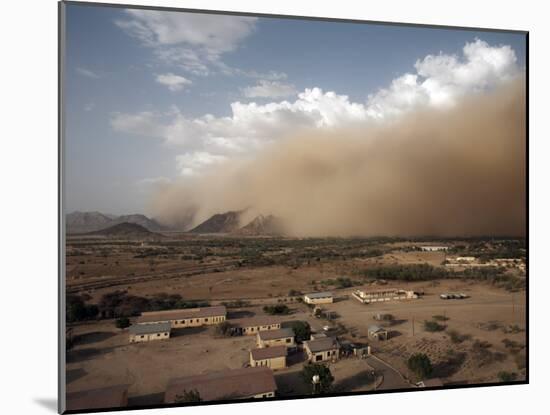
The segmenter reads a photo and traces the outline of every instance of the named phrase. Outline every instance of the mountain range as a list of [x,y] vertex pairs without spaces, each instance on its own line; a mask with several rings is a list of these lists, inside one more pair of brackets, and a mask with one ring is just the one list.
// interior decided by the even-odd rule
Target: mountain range
[[[108,236],[112,233],[123,237],[125,231],[132,233],[140,233],[145,235],[144,231],[156,233],[166,231],[176,230],[165,226],[153,219],[141,214],[123,215],[119,216],[104,214],[100,212],[82,212],[76,211],[66,215],[66,229],[69,234],[95,234]],[[241,216],[245,211],[230,211],[223,213],[215,214],[187,232],[197,234],[231,234],[245,236],[275,236],[284,234],[282,220],[272,215],[258,215],[251,221],[241,228]],[[128,226],[132,224],[139,225],[141,229]],[[125,225],[117,229],[116,225]],[[107,232],[101,233],[104,229]]]
[[127,223],[137,224],[149,231],[154,232],[162,232],[170,229],[160,224],[155,220],[141,214],[134,214],[117,216],[105,214],[98,212],[82,212],[76,211],[66,215],[66,229],[69,234],[78,233],[87,233],[99,231],[113,226],[118,224]]

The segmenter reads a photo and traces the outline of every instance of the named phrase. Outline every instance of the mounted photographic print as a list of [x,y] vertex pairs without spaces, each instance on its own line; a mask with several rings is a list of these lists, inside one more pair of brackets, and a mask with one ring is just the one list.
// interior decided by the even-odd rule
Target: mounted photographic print
[[527,116],[528,33],[515,31],[101,4],[60,2],[60,412],[75,412],[261,401],[528,383]]

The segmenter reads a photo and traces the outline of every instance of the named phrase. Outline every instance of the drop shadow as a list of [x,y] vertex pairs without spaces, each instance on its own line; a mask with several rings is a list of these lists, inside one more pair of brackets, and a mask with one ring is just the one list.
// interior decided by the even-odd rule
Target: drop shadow
[[56,413],[57,413],[58,408],[58,404],[57,399],[51,398],[34,398],[34,402],[44,408],[51,412]]

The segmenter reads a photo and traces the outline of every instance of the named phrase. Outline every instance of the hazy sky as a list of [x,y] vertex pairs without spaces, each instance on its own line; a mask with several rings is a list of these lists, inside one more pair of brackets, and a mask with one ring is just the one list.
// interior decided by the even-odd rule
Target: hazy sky
[[384,123],[421,106],[449,107],[461,96],[488,88],[525,70],[524,35],[517,34],[310,21],[304,20],[226,16],[124,9],[69,4],[67,8],[66,103],[66,192],[67,210],[98,210],[108,214],[148,213],[151,191],[158,185],[191,179],[206,173],[222,161],[239,157],[251,157],[264,146],[300,129],[330,128],[362,122]]

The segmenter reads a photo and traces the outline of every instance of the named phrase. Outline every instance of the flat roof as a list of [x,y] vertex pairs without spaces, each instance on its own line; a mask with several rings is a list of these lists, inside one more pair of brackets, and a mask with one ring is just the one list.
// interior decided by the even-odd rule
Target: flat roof
[[257,332],[261,340],[271,340],[290,337],[294,337],[294,331],[290,328],[283,328],[281,329]]
[[145,323],[166,321],[179,320],[193,318],[199,318],[219,316],[226,316],[226,306],[211,306],[213,307],[208,307],[184,309],[169,310],[163,311],[145,312],[137,319],[138,324]]
[[282,319],[278,317],[270,316],[256,316],[248,318],[231,319],[227,321],[234,326],[243,328],[246,327],[253,327],[270,325],[277,324],[282,324]]
[[143,324],[139,324],[133,325],[129,328],[129,332],[136,335],[149,334],[165,332],[171,332],[171,322],[158,322],[160,323]]
[[235,369],[173,379],[169,383],[165,395],[165,403],[171,403],[175,402],[177,396],[183,394],[184,391],[196,390],[203,401],[246,398],[266,393],[275,392],[277,388],[272,370],[265,366],[263,367],[255,367]]
[[68,410],[75,410],[100,409],[122,407],[127,405],[127,397],[128,385],[117,385],[113,386],[95,389],[66,393],[66,406]]
[[375,332],[386,331],[388,330],[380,326],[376,325],[372,325],[368,327],[368,332]]
[[307,347],[312,352],[319,352],[333,349],[338,347],[338,343],[335,338],[329,337],[320,338],[313,340],[306,341],[305,343]]
[[330,292],[318,292],[314,293],[309,293],[304,295],[310,298],[321,298],[332,297],[334,293]]
[[285,345],[265,348],[260,348],[252,349],[250,353],[251,353],[253,360],[261,360],[274,358],[279,357],[283,357],[287,355],[287,349]]

